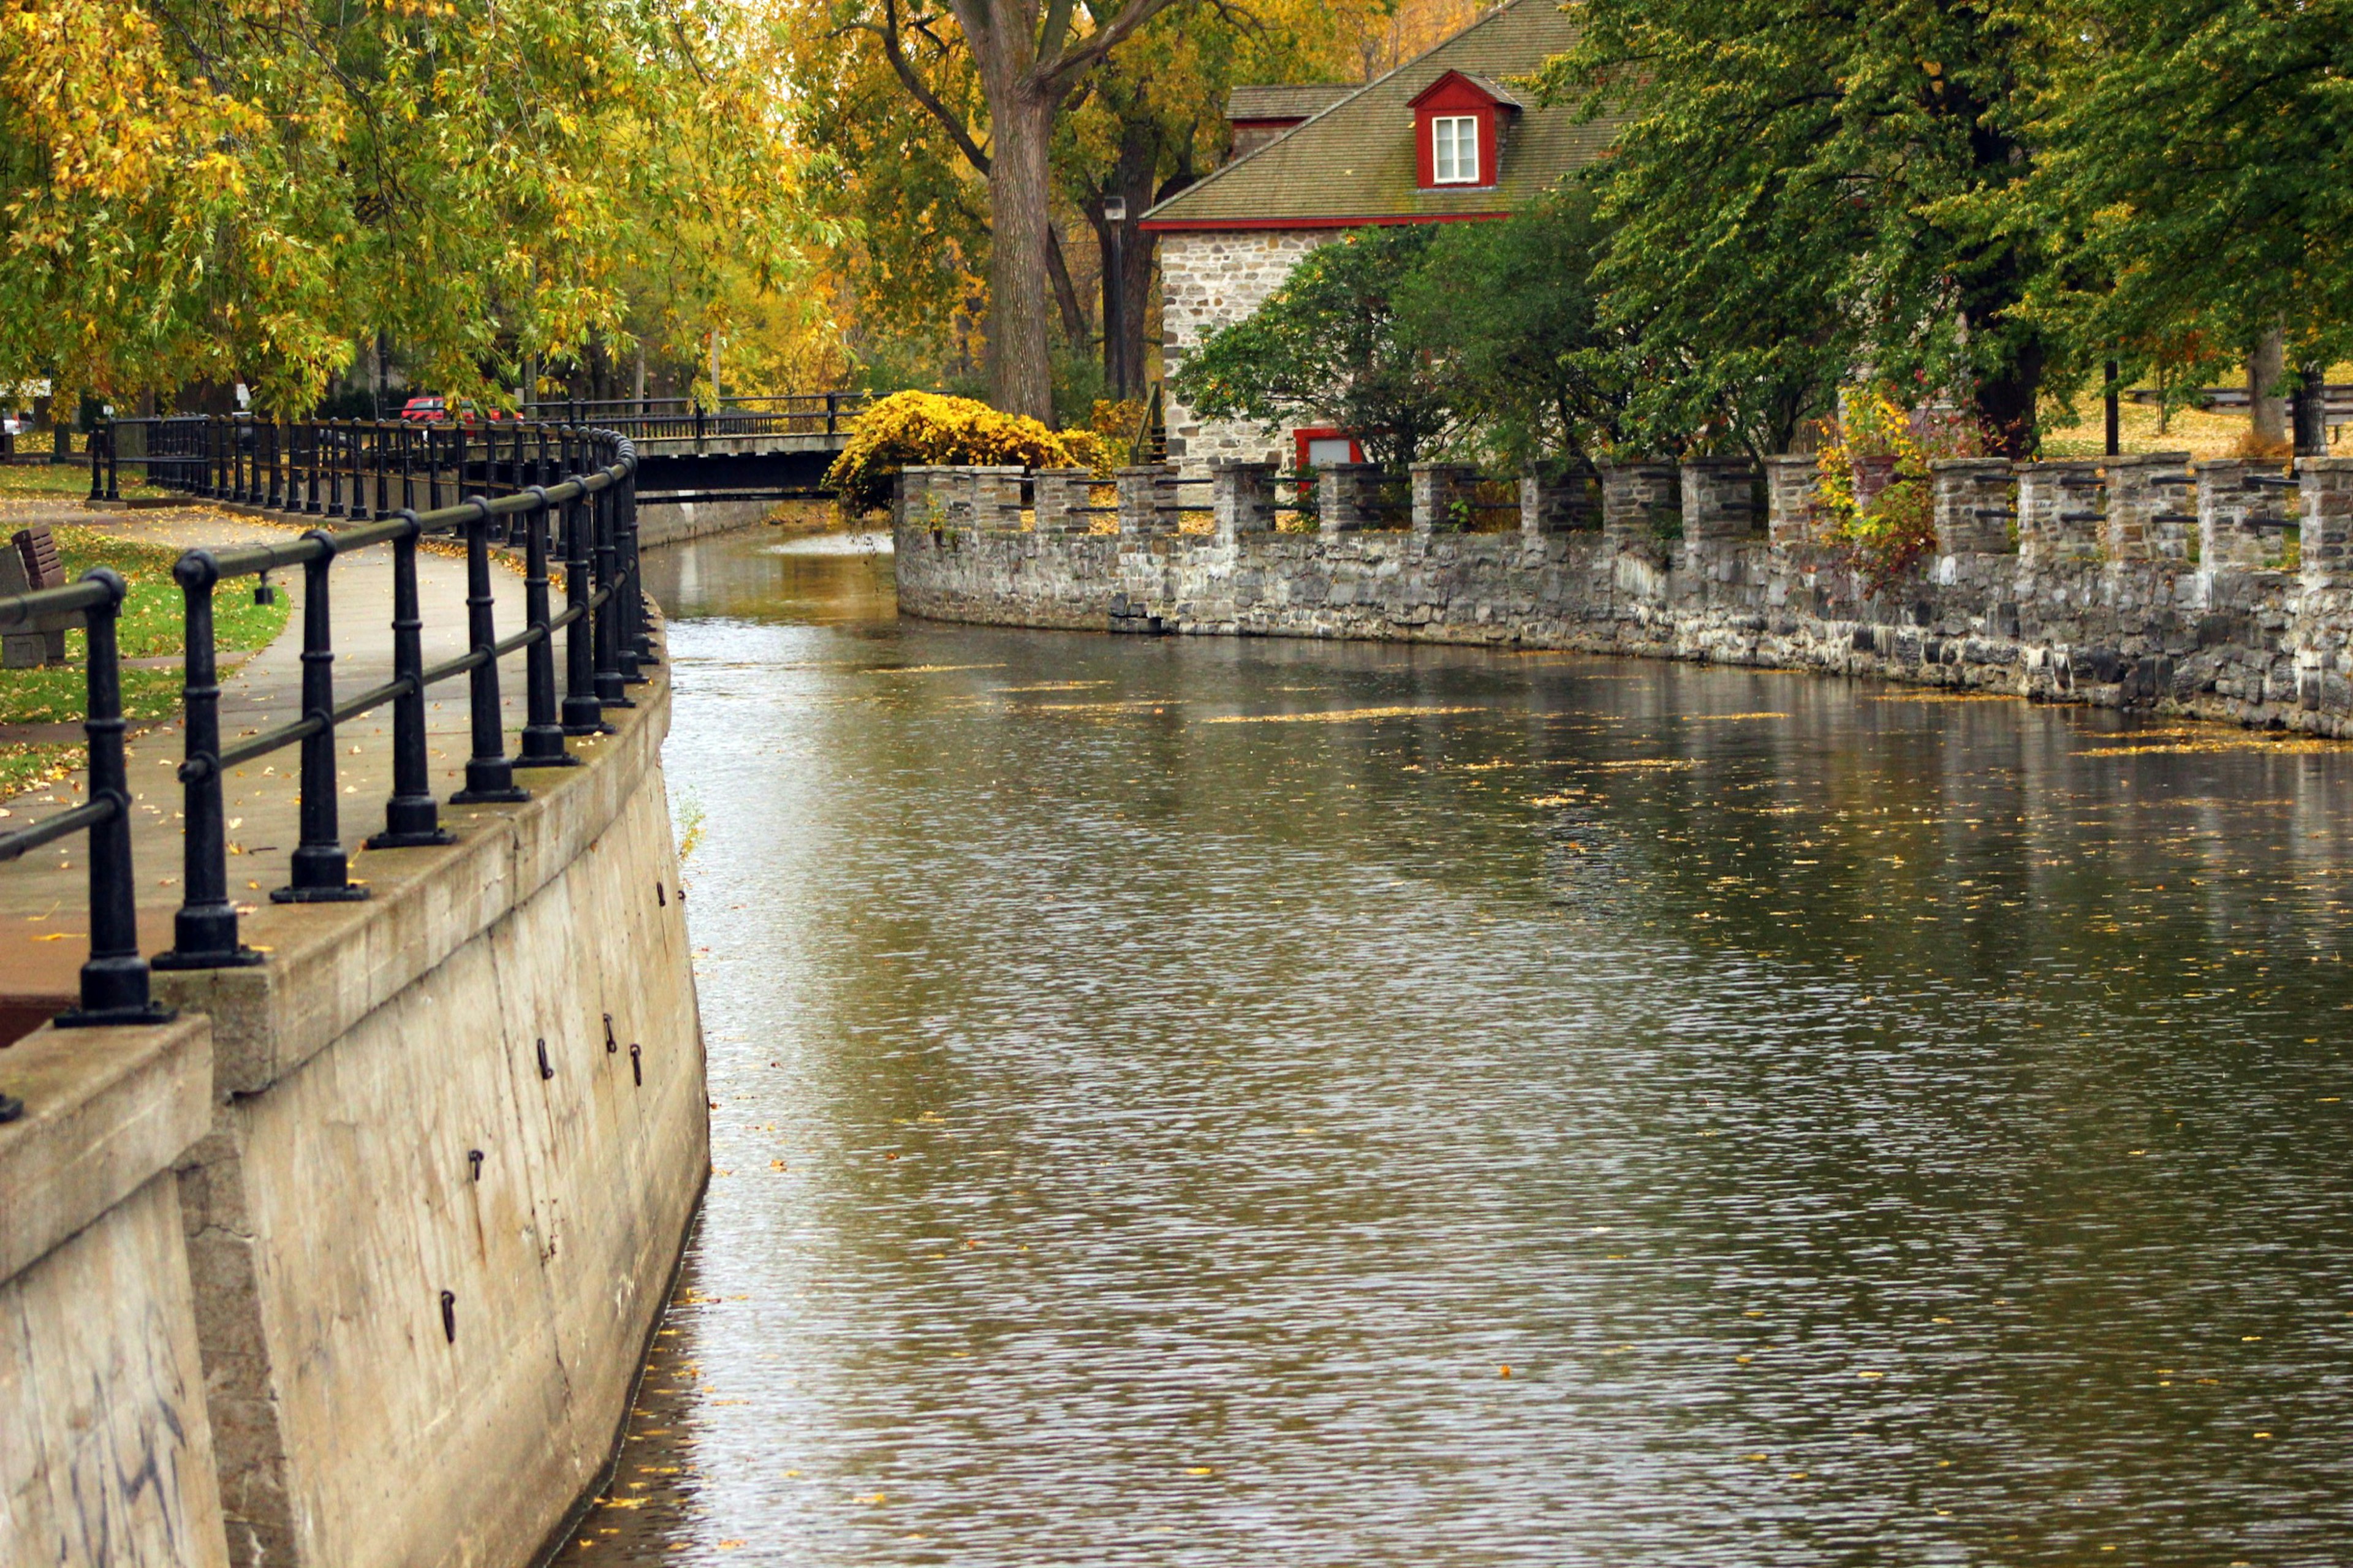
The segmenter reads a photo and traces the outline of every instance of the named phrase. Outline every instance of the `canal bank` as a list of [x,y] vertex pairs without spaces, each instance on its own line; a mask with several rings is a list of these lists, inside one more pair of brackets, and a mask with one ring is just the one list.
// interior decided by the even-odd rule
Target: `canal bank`
[[670,742],[712,1068],[714,1182],[611,1487],[563,1562],[1384,1563],[2330,1563],[2353,1524],[2337,1436],[2352,1415],[2343,965],[2353,861],[2353,759],[2321,743],[1832,677],[1465,647],[1026,632],[899,618],[889,561],[753,538],[691,545],[651,563],[671,627],[680,721]]
[[1117,506],[1090,505],[1087,476],[1074,469],[908,468],[894,512],[900,607],[931,618],[1037,627],[1538,647],[1841,674],[2332,735],[2353,733],[2353,458],[2299,458],[2294,477],[2243,461],[2199,463],[2177,454],[2094,463],[1959,459],[1934,464],[1936,551],[1882,580],[1832,533],[1811,457],[1635,464],[1605,469],[1598,494],[1522,479],[1516,504],[1491,506],[1459,465],[1416,464],[1408,505],[1382,499],[1383,477],[1366,464],[1338,464],[1303,501],[1265,464],[1222,464],[1203,479],[1156,468],[1120,470]]

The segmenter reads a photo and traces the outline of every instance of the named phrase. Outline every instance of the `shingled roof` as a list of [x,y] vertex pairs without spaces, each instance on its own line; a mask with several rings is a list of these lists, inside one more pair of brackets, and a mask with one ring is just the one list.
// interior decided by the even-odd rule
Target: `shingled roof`
[[1546,58],[1573,47],[1577,28],[1555,0],[1510,0],[1487,16],[1265,145],[1160,203],[1145,215],[1144,226],[1159,231],[1323,226],[1493,216],[1525,206],[1569,171],[1593,162],[1607,147],[1616,128],[1607,122],[1579,123],[1577,105],[1528,106],[1513,119],[1494,186],[1476,189],[1419,189],[1412,100],[1451,68],[1502,85],[1535,71]]
[[1229,121],[1279,120],[1303,120],[1359,91],[1362,84],[1310,83],[1236,86],[1230,89],[1227,110]]

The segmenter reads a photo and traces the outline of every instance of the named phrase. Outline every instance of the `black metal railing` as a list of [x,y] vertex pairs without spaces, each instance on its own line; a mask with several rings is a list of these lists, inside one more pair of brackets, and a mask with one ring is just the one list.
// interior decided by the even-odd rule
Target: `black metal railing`
[[[229,893],[223,784],[230,768],[298,744],[300,833],[289,882],[270,896],[280,903],[362,900],[369,889],[352,880],[341,837],[336,726],[391,704],[393,782],[375,849],[450,843],[431,786],[427,732],[427,691],[462,674],[470,682],[470,752],[453,805],[527,800],[516,770],[575,765],[565,738],[606,731],[605,710],[634,706],[626,690],[655,656],[638,569],[634,447],[612,429],[529,424],[491,431],[353,422],[276,425],[238,416],[185,416],[101,425],[91,442],[93,494],[116,490],[121,466],[140,467],[157,486],[348,521],[341,530],[313,529],[285,543],[185,552],[173,571],[185,600],[182,898],[170,950],[153,957],[153,967],[194,970],[259,963],[262,956],[239,939],[239,912]],[[116,625],[125,589],[117,574],[99,567],[74,584],[0,598],[0,631],[79,613],[87,628],[88,802],[0,837],[0,861],[78,832],[89,832],[90,956],[80,973],[80,1005],[56,1019],[62,1026],[154,1022],[169,1016],[150,998],[150,966],[138,946]],[[221,583],[299,567],[304,574],[301,719],[225,745],[221,734],[213,596]],[[335,562],[374,546],[390,547],[394,580],[390,681],[338,700],[331,596]],[[427,667],[416,554],[422,538],[445,531],[463,536],[468,585],[466,653]],[[524,629],[497,637],[491,551],[503,542],[523,552]],[[523,652],[525,721],[515,756],[505,755],[499,662]],[[565,608],[552,610],[550,569],[561,562]],[[564,689],[558,700],[556,634],[563,634]]]
[[709,406],[692,398],[651,398],[583,400],[526,405],[524,417],[554,418],[572,425],[589,424],[624,433],[636,440],[695,440],[764,436],[839,437],[847,434],[873,399],[866,392],[835,392],[723,397]]

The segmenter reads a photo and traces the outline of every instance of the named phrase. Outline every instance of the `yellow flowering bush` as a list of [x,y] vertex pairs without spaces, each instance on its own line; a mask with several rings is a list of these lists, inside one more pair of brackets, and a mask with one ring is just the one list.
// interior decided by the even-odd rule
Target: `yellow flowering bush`
[[[1964,421],[1914,415],[1882,388],[1852,390],[1846,399],[1842,418],[1831,426],[1820,453],[1818,504],[1834,539],[1847,547],[1857,567],[1873,590],[1884,590],[1936,552],[1930,462],[1937,458],[1975,455],[1980,446]],[[1877,480],[1877,492],[1865,506],[1860,501]]]
[[828,470],[826,482],[850,512],[872,510],[889,504],[892,477],[906,465],[1020,466],[1032,468],[1086,467],[1104,473],[1109,468],[1103,441],[1091,431],[1053,432],[1036,419],[1002,413],[979,401],[911,390],[894,394],[872,405],[860,418],[850,439]]

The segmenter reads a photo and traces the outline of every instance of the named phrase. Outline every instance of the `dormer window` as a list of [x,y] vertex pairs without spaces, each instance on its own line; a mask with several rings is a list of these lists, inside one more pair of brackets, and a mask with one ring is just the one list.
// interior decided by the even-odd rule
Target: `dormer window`
[[1479,120],[1474,115],[1432,117],[1434,183],[1440,184],[1476,184],[1480,183]]
[[1509,117],[1521,113],[1522,104],[1506,89],[1492,79],[1448,69],[1412,100],[1418,145],[1418,184],[1423,189],[1494,187],[1500,173],[1504,127]]

